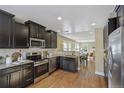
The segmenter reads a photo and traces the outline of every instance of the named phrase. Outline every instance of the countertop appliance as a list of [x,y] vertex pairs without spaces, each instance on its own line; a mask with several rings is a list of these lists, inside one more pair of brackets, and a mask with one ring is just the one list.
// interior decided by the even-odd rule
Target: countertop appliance
[[108,51],[109,56],[108,69],[108,87],[113,88],[124,88],[124,27],[119,27],[119,28],[112,32],[109,37],[109,48],[108,46],[109,52]]
[[30,52],[32,53],[27,53],[26,56],[27,59],[35,61],[34,62],[34,79],[35,77],[34,82],[35,83],[41,80],[41,79],[46,77],[47,75],[48,77],[49,71],[49,62],[47,58],[42,58],[41,53],[42,52]]
[[45,40],[34,38],[30,38],[30,47],[36,47],[41,48],[45,48]]

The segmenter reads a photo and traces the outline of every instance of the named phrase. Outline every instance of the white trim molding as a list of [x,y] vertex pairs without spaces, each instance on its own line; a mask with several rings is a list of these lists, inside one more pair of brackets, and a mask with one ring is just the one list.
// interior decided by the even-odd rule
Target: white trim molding
[[106,76],[104,74],[104,72],[97,72],[96,70],[95,74],[102,76]]

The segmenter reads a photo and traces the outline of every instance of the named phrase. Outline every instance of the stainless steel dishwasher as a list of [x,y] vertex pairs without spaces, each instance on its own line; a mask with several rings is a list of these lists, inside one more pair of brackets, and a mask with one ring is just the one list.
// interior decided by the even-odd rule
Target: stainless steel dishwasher
[[57,58],[56,57],[53,57],[49,58],[49,73],[51,73],[56,70],[57,66]]

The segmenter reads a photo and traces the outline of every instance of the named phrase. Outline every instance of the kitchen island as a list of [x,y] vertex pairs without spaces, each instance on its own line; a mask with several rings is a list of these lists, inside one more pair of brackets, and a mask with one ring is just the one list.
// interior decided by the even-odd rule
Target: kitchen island
[[68,55],[64,56],[59,56],[59,60],[58,63],[59,61],[58,65],[59,63],[59,68],[67,71],[73,72],[77,72],[78,70],[78,56],[71,55]]

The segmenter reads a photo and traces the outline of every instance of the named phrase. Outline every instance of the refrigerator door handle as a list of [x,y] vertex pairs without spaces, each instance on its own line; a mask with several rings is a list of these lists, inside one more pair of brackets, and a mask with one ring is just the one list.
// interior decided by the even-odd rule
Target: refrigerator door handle
[[109,67],[109,69],[112,74],[113,64],[115,63],[113,59],[112,49],[113,48],[109,47],[109,57],[110,57],[112,62],[111,63],[109,62],[110,69]]

